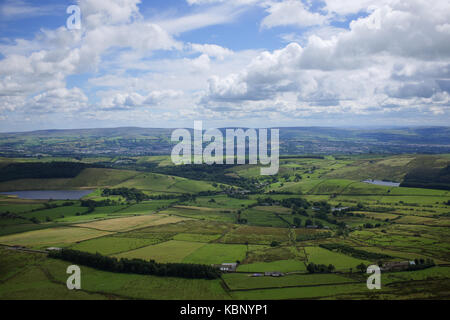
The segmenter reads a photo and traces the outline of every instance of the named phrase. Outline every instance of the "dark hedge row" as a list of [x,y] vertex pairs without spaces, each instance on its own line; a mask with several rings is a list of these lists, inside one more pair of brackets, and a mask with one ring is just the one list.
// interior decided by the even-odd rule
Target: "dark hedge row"
[[127,201],[133,201],[140,202],[146,200],[148,200],[148,196],[147,196],[141,191],[135,188],[129,188],[121,187],[123,188],[119,188],[111,189],[107,188],[103,190],[102,195],[103,197],[114,196],[112,195],[120,196],[124,197]]
[[113,257],[104,256],[99,253],[95,254],[68,249],[63,249],[59,251],[51,251],[48,257],[59,259],[105,271],[121,273],[130,273],[135,274],[150,275],[196,279],[215,279],[220,277],[220,271],[211,266],[195,264],[171,263],[164,264],[155,262],[154,260],[147,261],[139,259],[126,259],[122,258],[119,260]]
[[392,258],[391,256],[384,254],[369,252],[353,248],[353,247],[341,244],[331,243],[329,244],[320,244],[319,246],[325,249],[332,251],[336,250],[337,251],[351,256],[355,258],[366,260],[388,259]]

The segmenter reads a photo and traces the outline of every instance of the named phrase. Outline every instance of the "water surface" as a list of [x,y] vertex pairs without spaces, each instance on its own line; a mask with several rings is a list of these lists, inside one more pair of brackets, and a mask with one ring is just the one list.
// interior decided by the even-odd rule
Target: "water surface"
[[393,187],[399,187],[400,185],[400,183],[390,181],[374,180],[365,180],[364,183],[368,183],[376,185],[386,186]]
[[7,195],[11,195],[16,196],[22,199],[43,200],[47,200],[51,199],[56,200],[78,200],[87,195],[93,192],[95,190],[47,190],[43,191],[23,191],[1,192],[0,194]]

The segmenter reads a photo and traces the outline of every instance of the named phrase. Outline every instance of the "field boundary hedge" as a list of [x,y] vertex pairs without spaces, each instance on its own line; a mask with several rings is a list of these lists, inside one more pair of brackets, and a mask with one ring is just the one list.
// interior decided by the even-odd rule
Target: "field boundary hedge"
[[121,273],[125,273],[171,277],[177,277],[195,279],[216,279],[220,277],[220,271],[211,266],[198,264],[172,263],[158,263],[153,260],[147,261],[140,259],[131,259],[122,258],[119,260],[114,257],[104,256],[98,253],[94,254],[70,249],[61,249],[63,250],[49,252],[49,257],[59,259],[105,271]]

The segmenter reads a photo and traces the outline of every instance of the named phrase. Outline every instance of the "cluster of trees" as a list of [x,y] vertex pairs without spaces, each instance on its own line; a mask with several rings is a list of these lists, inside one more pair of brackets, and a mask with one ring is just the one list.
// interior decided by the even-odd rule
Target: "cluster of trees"
[[[338,227],[345,228],[345,223],[343,222],[339,222],[335,219],[330,217],[329,215],[332,211],[332,207],[331,206],[328,202],[324,201],[313,202],[314,209],[315,207],[316,212],[314,216],[316,219],[320,219],[326,221],[331,224],[337,225]],[[320,227],[323,223],[317,222],[317,225]]]
[[77,162],[25,162],[23,163],[12,163],[0,168],[0,182],[21,179],[37,179],[60,178],[73,178],[80,174],[83,169],[95,166]]
[[311,262],[307,266],[307,271],[310,273],[331,273],[335,270],[335,266],[331,264],[330,264],[327,266],[323,264],[315,264]]
[[82,200],[81,199],[80,204],[82,207],[86,207],[89,209],[85,212],[76,214],[77,216],[82,215],[90,214],[90,213],[94,212],[96,207],[103,207],[112,205],[112,201],[110,199],[98,201],[94,201],[94,200],[89,199],[87,200]]
[[127,201],[135,201],[138,203],[148,199],[148,196],[146,195],[141,191],[135,188],[127,188],[123,187],[121,188],[111,189],[107,188],[103,190],[102,195],[102,196],[106,197],[115,195],[116,196],[120,196],[124,197]]
[[287,198],[280,201],[280,205],[287,208],[292,208],[294,212],[300,209],[307,209],[310,207],[310,203],[305,199],[301,198]]
[[362,273],[365,273],[367,271],[367,267],[364,263],[360,263],[360,264],[356,266],[356,269]]
[[223,185],[221,185],[222,190],[224,191],[227,196],[231,198],[242,199],[249,199],[248,192],[246,192],[241,189],[236,188],[232,187],[228,187]]
[[69,201],[67,201],[59,205],[56,203],[52,203],[51,200],[49,202],[45,202],[43,205],[43,207],[31,209],[30,212],[35,212],[44,210],[57,208],[60,207],[72,206],[76,203]]
[[297,227],[301,227],[302,223],[302,220],[300,218],[296,217],[294,217],[293,221],[293,225]]
[[310,207],[310,203],[305,199],[301,198],[288,198],[280,200],[276,200],[270,197],[267,197],[263,198],[257,198],[257,205],[267,205],[271,206],[278,205],[288,208],[292,208],[294,212],[298,211],[302,209],[307,209]]
[[281,243],[279,241],[273,240],[270,245],[272,247],[277,247],[281,245]]
[[351,217],[355,217],[364,218],[364,215],[362,214],[354,213],[351,211],[357,211],[350,208],[345,208],[347,209],[336,210],[332,212],[332,215],[335,217],[346,217],[344,216]]
[[319,246],[325,249],[332,251],[337,251],[347,255],[349,255],[355,258],[365,260],[366,260],[388,259],[392,258],[391,256],[384,254],[364,251],[359,249],[356,249],[350,246],[342,244],[334,243],[331,243],[327,244],[320,244]]
[[362,226],[367,229],[377,228],[381,226],[381,225],[382,224],[378,223],[374,225],[370,223],[366,223]]
[[9,219],[16,219],[29,220],[28,218],[18,215],[18,214],[7,211],[5,212],[0,213],[0,218]]
[[414,260],[415,264],[409,266],[409,270],[413,271],[415,270],[419,270],[429,268],[435,266],[435,264],[434,260],[429,258],[425,259],[421,258],[417,258],[415,259]]
[[247,224],[248,222],[248,220],[244,218],[241,217],[242,211],[240,210],[238,210],[236,214],[236,223],[239,224]]
[[313,203],[313,205],[316,209],[318,212],[325,213],[331,213],[331,205],[326,201],[317,201]]
[[296,240],[297,242],[304,241],[321,239],[333,237],[331,232],[320,232],[322,233],[305,234],[301,234],[297,235]]
[[211,266],[195,264],[171,263],[164,264],[155,262],[154,260],[147,261],[140,259],[126,259],[122,258],[119,260],[113,257],[104,256],[99,253],[95,254],[68,249],[61,249],[63,250],[49,252],[49,257],[59,259],[105,271],[121,273],[129,273],[147,275],[178,277],[196,279],[215,279],[220,277],[220,271]]
[[15,213],[12,213],[8,211],[0,213],[0,218],[3,219],[19,219],[29,221],[35,224],[39,224],[41,222],[35,217],[27,217],[19,215]]

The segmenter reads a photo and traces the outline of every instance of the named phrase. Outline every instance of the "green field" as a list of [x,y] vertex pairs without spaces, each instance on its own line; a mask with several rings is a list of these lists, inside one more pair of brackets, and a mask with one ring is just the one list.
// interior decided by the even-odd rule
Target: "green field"
[[99,253],[103,255],[108,255],[121,253],[140,248],[161,242],[164,239],[158,239],[156,236],[154,239],[144,238],[118,237],[120,236],[109,236],[81,242],[70,247],[71,249],[88,252],[95,253]]
[[245,257],[247,249],[245,245],[219,244],[206,244],[198,249],[191,253],[182,260],[186,263],[210,264],[233,263],[237,261],[242,261]]
[[351,268],[355,270],[357,265],[361,263],[365,263],[366,265],[371,264],[369,261],[357,259],[351,257],[343,254],[334,252],[318,247],[305,247],[308,262],[312,262],[316,264],[325,264],[323,265],[333,264],[337,270],[347,270]]
[[154,260],[158,262],[181,262],[187,257],[195,251],[201,247],[205,246],[205,243],[172,240],[165,242],[159,244],[147,246],[139,249],[133,250],[116,255],[117,257],[122,258],[127,258],[131,259],[136,258],[146,260]]
[[[193,169],[187,166],[180,169],[172,166],[167,156],[85,158],[84,163],[108,165],[108,168],[86,168],[74,178],[54,179],[23,179],[0,182],[0,191],[92,189],[92,193],[80,200],[63,201],[29,200],[0,195],[0,299],[195,299],[241,299],[246,300],[301,299],[446,299],[450,294],[450,244],[449,240],[450,216],[450,190],[380,186],[362,182],[365,178],[402,182],[408,172],[425,168],[443,168],[450,163],[450,155],[393,155],[327,156],[322,158],[284,157],[280,160],[280,173],[274,176],[260,176],[258,167],[252,165]],[[210,280],[114,273],[81,266],[83,271],[83,290],[71,292],[65,289],[66,269],[70,263],[48,258],[44,253],[23,250],[43,250],[49,247],[61,247],[118,258],[153,260],[160,263],[202,264],[207,265],[239,262],[236,273],[223,273],[220,279]],[[382,290],[368,291],[365,283],[367,274],[359,272],[357,266],[390,262],[419,261],[432,259],[434,264],[421,271],[382,272]],[[309,263],[334,266],[336,270],[310,274],[307,267]],[[0,158],[0,168],[11,162],[32,162],[38,160]],[[344,244],[348,251],[324,249],[321,244]],[[266,272],[282,272],[285,276],[277,277],[251,275]],[[118,194],[105,197],[104,188],[123,190]],[[144,197],[140,200],[129,196],[141,192]],[[75,161],[69,158],[54,158],[60,161]],[[49,162],[53,159],[44,157],[38,161]]]
[[223,277],[225,281],[231,290],[248,289],[255,289],[285,287],[296,287],[329,284],[342,284],[356,282],[355,280],[343,276],[332,274],[294,275],[294,274],[278,278],[267,276],[259,277],[255,277],[248,274],[242,274],[236,273],[234,274],[228,274]]
[[293,260],[277,260],[279,261],[267,262],[259,262],[248,264],[243,264],[238,267],[238,271],[243,272],[274,272],[272,271],[283,272],[306,271],[306,267],[303,261]]

